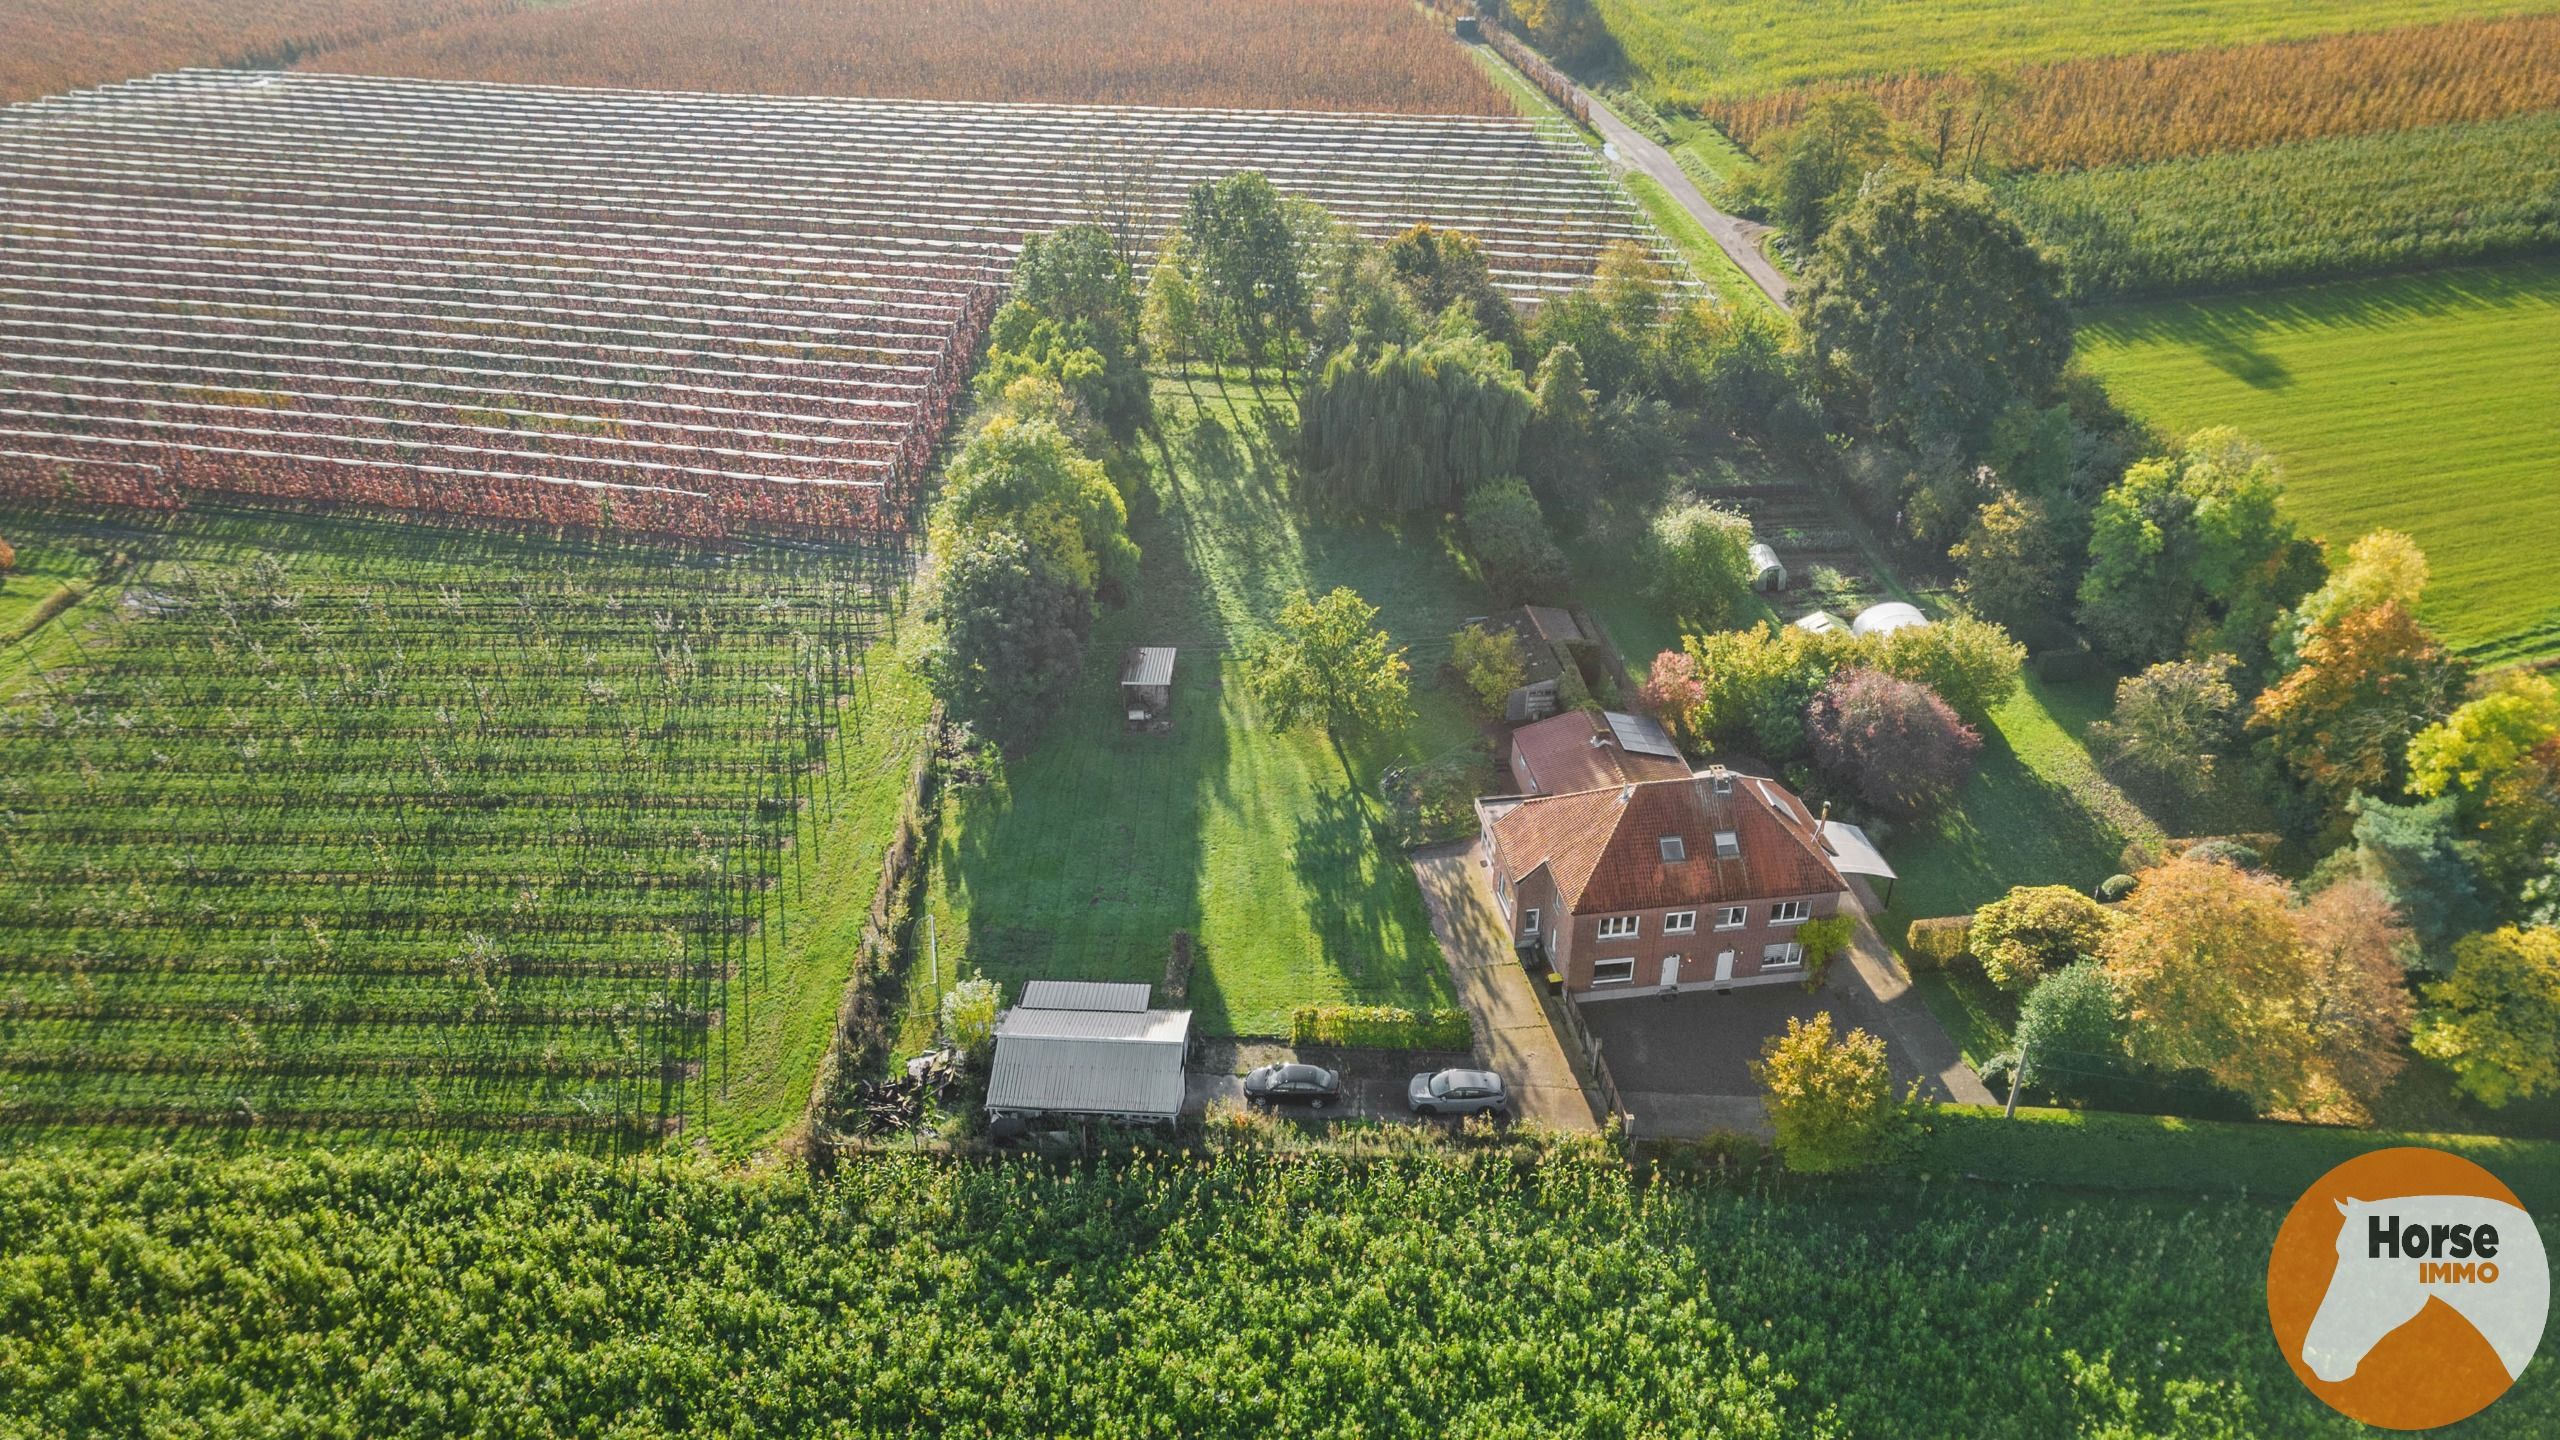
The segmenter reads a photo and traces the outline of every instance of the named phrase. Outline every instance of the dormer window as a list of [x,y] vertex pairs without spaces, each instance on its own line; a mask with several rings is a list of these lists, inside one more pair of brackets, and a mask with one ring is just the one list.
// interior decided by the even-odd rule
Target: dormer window
[[1737,833],[1732,831],[1717,831],[1715,835],[1715,849],[1717,857],[1721,859],[1733,859],[1739,857],[1739,845]]
[[1732,776],[1727,772],[1719,769],[1710,773],[1711,791],[1718,796],[1731,796],[1733,788]]
[[1660,837],[1658,842],[1662,861],[1667,863],[1684,861],[1686,857],[1684,838],[1678,835],[1665,835]]

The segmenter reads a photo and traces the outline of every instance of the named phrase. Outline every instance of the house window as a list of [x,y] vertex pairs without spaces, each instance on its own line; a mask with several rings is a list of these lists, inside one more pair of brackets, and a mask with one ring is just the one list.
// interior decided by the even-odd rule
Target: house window
[[1696,911],[1691,911],[1667,912],[1664,918],[1663,931],[1666,935],[1694,933],[1696,922]]
[[1640,917],[1633,915],[1602,916],[1598,922],[1597,934],[1600,939],[1614,939],[1635,938],[1640,932]]
[[1801,923],[1808,918],[1808,903],[1804,901],[1782,901],[1772,905],[1770,918],[1772,924],[1788,924]]
[[1522,913],[1521,931],[1525,935],[1536,935],[1540,932],[1541,912],[1537,907],[1528,907]]
[[1732,778],[1730,774],[1719,771],[1711,776],[1711,785],[1712,793],[1719,796],[1726,796],[1732,794]]
[[1800,967],[1803,961],[1804,950],[1802,944],[1795,942],[1779,942],[1764,947],[1762,969],[1780,969]]
[[1732,831],[1717,831],[1715,835],[1715,847],[1718,858],[1727,859],[1738,858],[1739,852],[1738,835]]
[[1677,862],[1685,860],[1685,843],[1683,837],[1676,835],[1659,836],[1659,844],[1661,859],[1665,862]]
[[1718,908],[1715,928],[1719,930],[1739,929],[1747,925],[1747,906],[1726,906]]
[[1596,960],[1594,964],[1591,985],[1595,987],[1613,985],[1632,984],[1635,977],[1636,962],[1633,957]]

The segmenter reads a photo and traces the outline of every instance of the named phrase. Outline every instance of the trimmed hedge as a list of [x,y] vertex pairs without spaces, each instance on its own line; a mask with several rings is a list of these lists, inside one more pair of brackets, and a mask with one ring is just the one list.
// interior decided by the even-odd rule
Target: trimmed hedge
[[1995,1106],[1942,1106],[1926,1114],[1912,1165],[1930,1174],[1962,1174],[1984,1179],[2098,1188],[2241,1193],[2286,1204],[2323,1173],[2353,1156],[2393,1146],[2426,1146],[2460,1155],[2486,1167],[2514,1190],[2527,1208],[2549,1214],[2560,1205],[2560,1143],[2463,1134],[2382,1131],[2258,1122],[2223,1122],[2109,1112],[2023,1108],[2006,1121]]
[[1463,1009],[1434,1009],[1418,1012],[1400,1007],[1331,1005],[1297,1007],[1292,1016],[1291,1040],[1293,1044],[1453,1051],[1469,1049],[1473,1040],[1470,1018]]
[[1970,939],[1973,917],[1969,915],[1918,919],[1910,923],[1906,938],[1906,961],[1913,970],[1944,970],[1970,958]]

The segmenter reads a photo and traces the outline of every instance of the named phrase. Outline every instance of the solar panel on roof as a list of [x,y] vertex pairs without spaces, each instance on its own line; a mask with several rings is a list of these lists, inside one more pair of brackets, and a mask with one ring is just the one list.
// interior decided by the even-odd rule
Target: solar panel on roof
[[1651,717],[1619,712],[1605,712],[1605,718],[1618,745],[1627,752],[1680,759],[1680,751],[1662,725]]

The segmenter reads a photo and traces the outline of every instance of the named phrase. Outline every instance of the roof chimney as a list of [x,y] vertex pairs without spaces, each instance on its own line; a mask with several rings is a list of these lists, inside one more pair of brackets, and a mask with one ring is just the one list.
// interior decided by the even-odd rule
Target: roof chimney
[[1630,783],[1623,788],[1617,801],[1621,805],[1625,805],[1631,798],[1636,785]]

